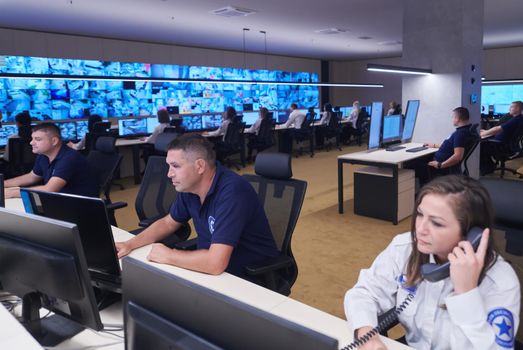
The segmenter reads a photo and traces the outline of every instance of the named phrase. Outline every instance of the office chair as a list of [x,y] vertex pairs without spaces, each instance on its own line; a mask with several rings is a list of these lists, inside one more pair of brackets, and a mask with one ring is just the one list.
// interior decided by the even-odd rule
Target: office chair
[[455,173],[460,173],[466,176],[470,176],[470,173],[468,165],[468,161],[480,143],[481,142],[481,138],[477,130],[479,125],[480,124],[476,123],[471,125],[469,129],[471,136],[471,138],[465,148],[464,156],[462,160],[458,165],[458,171]]
[[[523,206],[523,182],[518,180],[512,180],[497,178],[484,177],[479,180],[488,191],[491,198],[495,213],[495,222],[494,227],[499,230],[504,231],[506,243],[505,248],[505,253],[510,254],[505,258],[510,261],[510,255],[514,257],[523,257],[523,217],[520,210]],[[516,340],[516,344],[515,349],[523,349],[523,344]],[[522,277],[520,276],[521,267],[515,270],[521,283]],[[515,260],[510,263],[516,265]],[[498,249],[503,249],[498,244]]]
[[255,174],[242,175],[255,189],[266,213],[280,255],[274,258],[252,266],[246,266],[245,270],[247,275],[262,279],[265,287],[284,295],[289,295],[298,274],[298,267],[292,253],[291,244],[292,237],[303,203],[307,186],[307,182],[300,180],[292,179],[291,155],[283,153],[262,152],[258,155],[255,165]]
[[314,155],[314,131],[312,125],[315,115],[314,111],[313,113],[307,113],[305,118],[302,124],[300,129],[294,129],[294,139],[296,143],[300,145],[300,147],[296,156],[303,154],[302,142],[308,141],[309,145],[309,152],[311,159]]
[[367,112],[361,111],[359,112],[356,124],[356,129],[353,134],[353,136],[356,136],[356,141],[359,147],[362,145],[362,138],[368,131],[369,120],[369,116]]
[[121,163],[123,156],[117,152],[115,144],[116,142],[116,138],[108,136],[99,136],[96,141],[95,149],[91,150],[87,156],[87,160],[94,176],[96,177],[99,189],[99,192],[104,194],[106,204],[110,221],[112,225],[117,226],[115,215],[115,210],[128,206],[126,202],[118,202],[112,203],[110,197],[111,183]]
[[[324,135],[325,139],[330,139],[335,138],[336,148],[340,151],[342,150],[340,144],[341,144],[341,140],[342,127],[341,120],[340,116],[341,112],[332,112],[332,114],[328,124],[325,128]],[[325,148],[328,152],[332,146],[329,142],[325,144]]]
[[9,145],[8,148],[9,156],[9,160],[6,171],[9,177],[14,177],[25,174],[32,170],[37,155],[32,152],[32,147],[30,144],[31,140],[22,138],[9,138],[8,141]]
[[[137,215],[140,220],[138,224],[141,228],[131,231],[132,234],[137,234],[157,220],[163,217],[169,213],[170,207],[176,198],[177,192],[167,176],[168,170],[168,165],[165,157],[159,156],[150,156],[146,166],[145,172],[135,202],[135,208]],[[172,235],[161,242],[171,247],[176,243],[187,240],[191,232],[189,224],[185,224]]]
[[220,141],[215,144],[216,158],[223,164],[227,163],[228,168],[233,164],[237,170],[240,170],[238,163],[231,161],[231,156],[239,154],[240,160],[240,164],[245,168],[245,148],[244,135],[245,123],[240,123],[235,121],[231,121],[228,126],[223,141]]
[[258,135],[249,134],[248,147],[248,158],[249,162],[252,158],[252,154],[253,150],[256,150],[257,154],[273,146],[274,144],[274,120],[268,116],[262,120],[259,128]]
[[90,151],[96,148],[96,142],[98,137],[103,136],[111,136],[111,122],[97,122],[93,124],[92,132],[88,132],[85,136],[86,140],[85,145],[85,150],[82,152],[86,155],[88,155]]
[[491,144],[489,148],[493,149],[492,157],[496,163],[496,167],[494,171],[500,170],[500,178],[504,177],[506,171],[508,171],[515,175],[519,175],[523,178],[523,174],[519,173],[516,169],[506,168],[506,162],[522,157],[523,157],[523,123],[521,123],[514,133],[512,137],[508,142],[508,144],[505,144],[495,139],[488,139],[483,141]]
[[[177,138],[179,134],[177,133],[170,133],[172,132],[167,133],[163,132],[158,135],[154,144],[154,155],[160,156],[164,156],[164,158],[167,154],[169,144]],[[167,174],[167,172],[164,173]]]

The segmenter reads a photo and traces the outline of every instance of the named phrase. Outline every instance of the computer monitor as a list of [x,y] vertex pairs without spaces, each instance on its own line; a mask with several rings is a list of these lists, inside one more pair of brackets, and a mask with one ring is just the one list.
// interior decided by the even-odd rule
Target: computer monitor
[[250,126],[254,124],[259,117],[259,112],[244,112],[243,115],[243,122],[245,122],[246,126]]
[[60,128],[62,140],[66,141],[77,140],[78,138],[77,134],[76,123],[74,122],[63,122],[61,123],[56,123],[56,125]]
[[378,149],[380,146],[380,137],[382,120],[383,108],[383,102],[373,102],[372,107],[369,136],[368,149]]
[[402,117],[399,113],[398,115],[387,115],[383,117],[383,122],[382,144],[387,144],[396,143],[400,141],[402,136]]
[[276,122],[277,124],[281,124],[286,122],[288,120],[290,113],[289,111],[280,111],[279,110],[278,115]]
[[[23,299],[22,309],[23,323],[32,336],[44,346],[54,346],[88,327],[98,331],[103,328],[97,308],[77,227],[73,224],[8,209],[0,208],[0,279],[3,289]],[[42,319],[38,311],[42,307],[56,314]]]
[[319,121],[321,118],[321,112],[319,108],[315,108],[314,110],[315,114],[314,121]]
[[251,103],[244,103],[243,106],[243,111],[253,111],[253,104]]
[[223,119],[221,114],[210,114],[206,115],[202,115],[202,129],[216,129],[220,127]]
[[121,292],[121,278],[120,269],[112,231],[103,199],[60,193],[48,192],[30,189],[21,189],[20,193],[26,212],[54,219],[73,223],[77,225],[91,278],[94,285],[102,289],[117,292]]
[[167,106],[166,108],[170,116],[171,115],[178,115],[179,113],[179,107],[177,106]]
[[404,143],[410,142],[412,139],[415,125],[419,108],[420,102],[419,100],[408,100],[407,107],[405,117],[405,122],[403,130],[401,142]]
[[159,122],[157,117],[149,117],[151,118],[146,118],[147,132],[148,133],[150,134],[153,133],[154,129],[159,125]]
[[361,106],[361,109],[365,108],[365,111],[370,115],[372,114],[373,106],[374,105],[363,105],[365,106]]
[[0,128],[0,147],[6,146],[9,137],[13,135],[17,135],[18,133],[18,129],[16,125],[7,125],[3,124]]
[[118,128],[119,136],[128,136],[147,135],[147,118],[134,118],[132,119],[118,119]]
[[84,138],[86,133],[88,132],[88,121],[86,120],[82,121],[77,121],[76,124],[76,132],[78,140],[80,140]]
[[353,107],[349,106],[344,106],[346,107],[340,107],[340,112],[342,112],[342,117],[349,117],[351,115]]
[[493,111],[495,115],[501,115],[509,113],[510,105],[511,104],[494,104]]
[[325,335],[251,306],[130,257],[126,257],[123,261],[124,313],[124,324],[126,344],[126,349],[228,349],[232,350],[239,349],[275,349],[284,348],[290,350],[333,350],[338,348],[338,341]]
[[184,115],[182,118],[182,127],[187,131],[192,131],[203,130],[202,117],[201,115]]

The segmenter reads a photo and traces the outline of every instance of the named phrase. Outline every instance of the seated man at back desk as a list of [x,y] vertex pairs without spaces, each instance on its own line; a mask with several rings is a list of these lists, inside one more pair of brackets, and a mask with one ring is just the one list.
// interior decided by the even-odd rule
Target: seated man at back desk
[[282,137],[282,141],[283,143],[280,148],[280,151],[286,153],[292,153],[292,145],[294,137],[295,132],[300,129],[305,119],[306,115],[302,111],[298,110],[298,107],[296,103],[292,103],[290,107],[291,112],[289,116],[287,121],[282,125],[278,128],[284,129]]
[[98,196],[97,180],[91,174],[89,165],[85,157],[62,142],[60,130],[54,123],[42,123],[33,127],[31,144],[33,153],[37,154],[34,166],[32,171],[26,174],[4,181],[6,198],[20,197],[20,187],[34,186],[43,182],[43,185],[32,187],[35,189],[52,192],[59,192],[94,197]]
[[480,130],[480,136],[483,138],[494,137],[495,142],[481,142],[480,159],[480,170],[482,176],[493,172],[496,167],[496,165],[492,158],[493,154],[500,151],[509,152],[518,150],[510,150],[510,143],[514,137],[518,137],[515,134],[523,121],[523,101],[513,101],[510,106],[509,113],[512,117],[500,125],[491,128],[487,130]]
[[120,258],[137,248],[162,240],[180,228],[182,224],[192,218],[198,237],[198,251],[180,251],[169,248],[161,244],[154,244],[148,256],[149,261],[168,264],[196,271],[217,275],[225,271],[244,278],[244,266],[263,261],[279,254],[264,210],[252,186],[240,176],[216,163],[212,144],[199,134],[186,134],[173,141],[169,146],[166,160],[169,166],[168,176],[179,193],[168,214],[128,241],[115,243]]
[[437,152],[433,155],[433,159],[427,163],[425,159],[415,160],[406,165],[407,168],[414,168],[421,185],[426,183],[434,176],[451,174],[455,168],[463,159],[465,155],[465,150],[470,144],[474,136],[470,129],[469,112],[467,108],[461,107],[457,107],[452,112],[452,122],[456,129],[441,145],[435,144],[424,144],[424,146],[435,148],[439,148]]

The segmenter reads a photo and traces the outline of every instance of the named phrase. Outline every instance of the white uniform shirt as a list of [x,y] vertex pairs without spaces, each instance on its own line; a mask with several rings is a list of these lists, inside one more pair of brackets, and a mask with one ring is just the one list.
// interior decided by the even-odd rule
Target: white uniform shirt
[[[453,288],[450,277],[438,282],[432,283],[424,280],[411,289],[415,297],[399,316],[399,320],[406,330],[406,337],[408,344],[416,349],[513,349],[515,336],[519,323],[520,297],[520,288],[518,279],[511,266],[499,256],[478,287],[462,295],[453,295]],[[405,233],[395,237],[388,247],[377,257],[370,268],[361,270],[357,284],[345,294],[345,312],[354,329],[364,326],[377,326],[377,315],[403,303],[409,292],[404,286],[406,267],[412,247],[411,233]],[[435,261],[431,255],[431,262]]]
[[330,112],[324,111],[323,113],[322,111],[322,116],[319,122],[319,125],[325,125],[329,124],[331,116],[332,113]]
[[298,110],[293,110],[289,116],[289,117],[287,121],[283,126],[282,128],[287,128],[291,125],[293,124],[295,129],[301,129],[302,124],[305,118],[305,114]]
[[356,126],[358,117],[360,110],[354,108],[351,113],[348,119],[354,129],[356,129]]
[[165,128],[169,127],[170,124],[168,123],[160,123],[162,124],[158,124],[153,131],[153,133],[145,139],[146,144],[147,143],[154,144],[159,134],[163,133]]
[[208,136],[223,136],[222,140],[224,138],[229,124],[230,124],[230,120],[226,119],[224,120],[223,120],[219,128],[213,131],[208,132]]
[[258,135],[262,120],[261,116],[260,118],[259,116],[254,123],[249,128],[245,129],[244,133],[253,133],[257,135]]

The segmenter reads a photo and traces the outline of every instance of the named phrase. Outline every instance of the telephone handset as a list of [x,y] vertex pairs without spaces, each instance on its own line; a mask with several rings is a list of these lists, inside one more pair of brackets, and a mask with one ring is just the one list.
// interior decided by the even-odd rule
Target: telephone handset
[[[431,263],[423,264],[421,267],[421,273],[424,279],[430,282],[436,282],[449,277],[450,273],[450,262],[445,263],[440,265],[439,264]],[[478,247],[482,237],[483,229],[479,227],[474,227],[469,230],[466,236],[466,240],[470,242],[474,250],[476,251]]]
[[[370,340],[375,335],[379,333],[384,329],[385,329],[397,319],[399,315],[408,305],[414,297],[414,294],[409,293],[403,302],[388,315],[374,328],[365,334],[356,339],[350,344],[341,349],[344,350],[348,350],[355,349]],[[431,263],[425,264],[421,266],[421,273],[424,279],[431,282],[435,282],[448,277],[450,273],[450,263],[447,262],[441,265]],[[476,251],[480,243],[483,231],[483,229],[478,227],[472,227],[466,235],[466,238],[471,244],[474,250]]]

